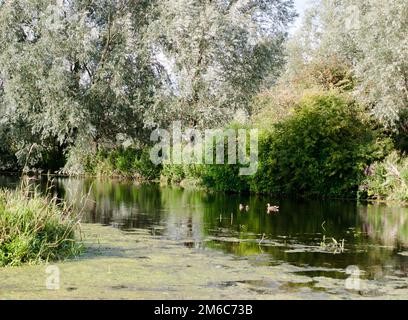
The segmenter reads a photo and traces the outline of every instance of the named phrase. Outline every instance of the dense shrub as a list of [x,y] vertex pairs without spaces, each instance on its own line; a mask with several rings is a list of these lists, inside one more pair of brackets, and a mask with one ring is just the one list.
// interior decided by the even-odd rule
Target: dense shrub
[[353,70],[351,65],[343,59],[335,55],[331,55],[326,57],[320,57],[306,62],[303,58],[295,64],[293,59],[289,64],[286,72],[280,81],[285,82],[302,91],[306,89],[314,88],[318,87],[326,91],[333,89],[337,89],[342,92],[351,91],[355,86],[355,80],[353,77]]
[[387,143],[379,138],[379,134],[371,128],[369,121],[363,116],[355,102],[333,92],[304,97],[292,117],[275,125],[273,131],[261,136],[259,168],[257,173],[251,182],[251,189],[256,192],[292,195],[327,196],[336,197],[350,197],[355,195],[359,183],[363,177],[364,169],[372,162],[382,157]]
[[[308,95],[301,99],[293,110],[293,114],[274,124],[267,130],[263,130],[259,142],[259,165],[257,173],[253,176],[239,176],[240,165],[206,165],[195,167],[200,169],[192,171],[190,166],[164,166],[162,174],[170,182],[179,182],[192,177],[199,179],[204,187],[217,191],[269,193],[279,195],[302,196],[355,197],[360,183],[364,177],[364,170],[374,161],[382,159],[390,146],[389,140],[382,137],[381,133],[373,129],[373,125],[370,120],[353,100],[335,91],[315,93]],[[225,152],[227,149],[227,143],[225,139]]]
[[[239,176],[239,169],[243,166],[239,164],[228,164],[228,138],[224,135],[224,164],[164,164],[161,174],[162,174],[162,181],[168,183],[174,183],[184,185],[193,185],[216,191],[223,191],[236,192],[249,191],[249,186],[247,177]],[[232,123],[224,130],[233,129],[231,130],[246,129],[250,129],[249,127],[236,123]],[[213,149],[214,161],[215,157],[217,144],[213,143]],[[205,162],[203,157],[203,163]]]
[[[216,164],[208,165],[210,164],[203,165],[197,173],[196,177],[200,177],[202,186],[205,188],[217,191],[238,192],[244,192],[249,191],[249,181],[248,177],[239,175],[239,170],[244,166],[241,164],[228,164],[228,139],[224,136],[224,164]],[[224,130],[233,129],[237,134],[239,129],[245,129],[247,130],[252,129],[248,126],[237,123],[232,123]],[[249,154],[249,136],[247,136],[247,154]],[[216,143],[213,146],[213,155],[216,155]],[[236,145],[238,146],[238,141],[236,141]]]
[[403,153],[408,153],[408,110],[404,109],[399,112],[398,117],[398,121],[395,122],[396,128],[392,129],[393,128],[389,128],[389,132],[388,133],[391,138],[392,138],[394,143],[395,149]]
[[133,168],[132,170],[141,178],[147,180],[158,180],[160,177],[162,166],[153,164],[150,159],[150,149],[146,149],[141,152],[139,157],[134,160],[133,164]]
[[312,60],[307,62],[302,59],[296,62],[292,61],[288,64],[288,68],[282,75],[278,81],[271,89],[265,90],[257,95],[254,99],[251,107],[253,111],[252,119],[257,125],[260,128],[267,131],[271,129],[273,125],[284,120],[293,115],[294,111],[298,108],[301,100],[305,95],[314,95],[332,90],[336,90],[339,92],[349,92],[354,88],[355,82],[353,75],[351,66],[334,55],[323,59]]
[[83,147],[72,149],[74,156],[70,156],[63,172],[71,175],[80,174],[109,177],[117,177],[136,178],[144,180],[157,180],[160,178],[161,166],[154,165],[150,160],[150,149],[147,147],[143,149],[130,148],[100,149],[96,154],[91,151],[88,152],[84,151]]
[[202,171],[205,167],[203,165],[193,164],[182,164],[184,165],[176,164],[163,164],[161,175],[161,182],[168,184],[176,184],[180,185],[184,187],[194,187],[198,188],[202,187]]
[[38,168],[52,172],[56,172],[65,166],[66,160],[64,153],[64,148],[61,146],[56,145],[54,146],[49,146],[48,148],[44,148],[41,154],[41,159],[37,165]]
[[0,156],[1,154],[0,161],[0,171],[5,171],[12,170],[18,168],[17,163],[17,159],[9,149],[2,145],[0,145]]
[[408,201],[408,158],[400,155],[398,152],[394,151],[383,160],[375,163],[366,171],[367,176],[366,178],[360,187],[359,193],[359,197],[378,200],[387,200]]
[[206,189],[217,191],[238,192],[249,191],[249,186],[247,177],[239,176],[239,171],[240,165],[233,165],[227,164],[221,165],[217,164],[209,165],[197,165],[193,164],[185,165],[174,165],[168,164],[163,166],[161,180],[166,183],[171,184],[179,184],[183,186],[189,186],[193,185],[196,187],[202,187]]
[[173,184],[178,184],[180,183],[185,179],[187,175],[186,173],[187,171],[184,165],[174,164],[164,164],[163,167],[161,174],[161,180],[166,183]]
[[[96,175],[112,176],[117,175],[156,180],[161,176],[161,180],[170,183],[197,185],[216,191],[269,193],[279,195],[302,196],[355,197],[358,187],[364,178],[364,170],[373,162],[383,159],[391,146],[390,139],[385,138],[375,125],[355,101],[337,90],[325,91],[313,90],[296,102],[290,113],[276,121],[272,119],[270,127],[261,132],[259,144],[259,165],[257,173],[253,176],[239,176],[240,164],[232,165],[178,165],[166,164],[162,166],[156,166],[150,161],[149,149],[141,150],[129,148],[99,151],[96,156],[88,156],[84,164],[86,172]],[[227,129],[251,128],[238,125],[230,125]],[[225,138],[225,153],[227,153],[227,138]],[[262,118],[269,117],[268,113],[264,112]],[[264,124],[269,120],[263,118]]]
[[272,129],[273,125],[284,120],[293,114],[293,112],[300,100],[302,93],[297,90],[293,86],[289,86],[285,84],[280,84],[259,94],[254,99],[252,106],[253,111],[252,120],[256,123],[258,128],[268,131],[268,130]]
[[204,187],[217,191],[238,192],[244,192],[249,191],[249,185],[247,176],[240,176],[239,173],[240,165],[224,164],[226,165],[209,165],[205,166],[202,175],[202,183]]
[[119,148],[111,150],[102,150],[97,153],[96,157],[89,156],[86,166],[86,172],[98,176],[112,176],[135,177],[146,180],[155,180],[160,178],[161,166],[154,165],[150,160],[149,149],[147,148],[143,150],[131,148]]

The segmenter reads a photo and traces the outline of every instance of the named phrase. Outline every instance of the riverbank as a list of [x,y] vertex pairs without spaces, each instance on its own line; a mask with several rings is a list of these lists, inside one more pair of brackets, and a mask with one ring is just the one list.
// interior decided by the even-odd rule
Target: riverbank
[[271,267],[264,258],[242,259],[233,255],[225,255],[217,251],[189,247],[188,243],[164,239],[150,234],[147,230],[135,229],[125,232],[107,226],[85,224],[83,227],[85,244],[88,249],[84,255],[71,261],[56,264],[60,271],[60,290],[47,290],[45,285],[48,275],[46,271],[47,265],[0,269],[0,299],[210,299],[347,299],[382,298],[403,299],[408,297],[408,282],[407,278],[395,279],[384,284],[371,281],[365,283],[366,288],[359,293],[344,289],[344,279],[334,279],[317,276],[313,278],[299,274],[300,268],[287,264]]
[[[138,184],[153,184],[162,186],[179,187],[188,190],[205,191],[213,193],[239,194],[241,192],[227,191],[222,191],[212,190],[202,185],[198,179],[186,179],[179,181],[172,181],[165,178],[150,180],[140,179],[136,176],[113,174],[115,175],[95,175],[87,173],[85,174],[61,174],[59,173],[47,174],[31,172],[31,174],[39,179],[43,178],[52,179],[66,178],[85,179],[94,179],[102,181],[115,181],[130,182]],[[396,206],[408,206],[408,201],[401,200],[381,198],[375,198],[373,199],[365,197],[321,197],[313,197],[301,196],[279,196],[279,198],[284,199],[329,200],[358,201],[365,204],[382,204]],[[4,171],[0,171],[0,175],[19,178],[20,174],[19,172]],[[276,195],[265,193],[253,192],[247,191],[240,194],[277,197]]]
[[[174,146],[152,146],[148,144],[137,146],[119,146],[112,144],[96,149],[89,148],[71,149],[69,154],[61,154],[61,162],[65,163],[57,172],[62,175],[125,178],[140,181],[159,181],[191,187],[200,187],[207,190],[240,193],[263,194],[284,197],[327,199],[367,199],[408,200],[407,178],[408,174],[408,162],[403,155],[399,153],[392,139],[379,127],[349,95],[332,90],[303,94],[291,116],[263,128],[255,122],[252,125],[232,122],[222,128],[216,138],[217,143],[209,145],[215,155],[223,146],[224,158],[223,164],[207,164],[202,153],[203,144],[194,146],[186,140],[183,144],[184,152],[182,164],[167,162],[152,162],[151,156],[166,150],[171,154]],[[256,144],[249,143],[244,150],[248,161],[250,155],[253,172],[249,175],[241,175],[241,169],[250,165],[228,160],[230,154],[236,154],[237,150],[229,150],[231,145],[237,145],[240,135],[226,138],[229,131],[246,130],[249,134],[253,129],[260,130],[256,137]],[[194,164],[189,159],[195,159]]]

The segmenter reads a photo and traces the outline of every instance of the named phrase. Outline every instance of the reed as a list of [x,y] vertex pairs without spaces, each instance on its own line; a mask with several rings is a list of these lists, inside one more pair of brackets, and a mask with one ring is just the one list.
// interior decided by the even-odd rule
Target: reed
[[14,190],[0,190],[0,266],[18,266],[26,263],[31,264],[35,264],[44,262],[61,260],[78,255],[82,252],[83,246],[80,237],[80,219],[63,201],[59,201],[56,197],[46,196],[41,195],[36,189],[22,183],[21,187]]

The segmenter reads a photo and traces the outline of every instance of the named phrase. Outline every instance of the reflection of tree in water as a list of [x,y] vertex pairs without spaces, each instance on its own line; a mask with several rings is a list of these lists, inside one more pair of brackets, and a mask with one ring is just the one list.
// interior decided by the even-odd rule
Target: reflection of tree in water
[[404,246],[408,246],[408,208],[402,207],[394,207],[377,204],[369,204],[368,206],[359,206],[359,213],[363,221],[363,232],[367,233],[369,237],[387,246],[391,246],[397,248]]
[[186,191],[176,188],[161,188],[157,185],[152,184],[140,185],[127,181],[67,178],[58,180],[59,195],[64,197],[78,208],[82,208],[85,214],[84,221],[96,223],[113,224],[123,229],[140,228],[154,229],[154,235],[161,235],[174,240],[192,240],[197,244],[203,243],[204,229],[202,224],[203,202],[203,193]]
[[4,174],[0,175],[0,186],[3,188],[14,188],[18,186],[19,182],[18,177],[15,175],[7,175]]
[[161,197],[162,205],[164,209],[163,211],[164,235],[169,238],[175,240],[188,240],[185,245],[199,247],[202,243],[205,237],[205,229],[203,223],[203,217],[205,205],[205,194],[202,192],[191,190],[183,190],[179,188],[162,188]]
[[143,228],[153,223],[160,220],[160,210],[161,206],[160,197],[160,187],[153,185],[141,186],[131,182],[110,180],[84,179],[67,178],[58,180],[58,185],[65,198],[78,209],[84,212],[84,221],[87,222],[109,224],[113,223],[122,228]]

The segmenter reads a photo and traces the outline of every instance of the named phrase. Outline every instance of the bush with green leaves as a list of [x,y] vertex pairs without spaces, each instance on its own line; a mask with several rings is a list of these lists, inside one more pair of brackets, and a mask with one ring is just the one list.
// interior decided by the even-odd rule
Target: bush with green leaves
[[166,163],[168,164],[163,164],[161,172],[161,182],[165,184],[174,184],[179,185],[183,187],[189,187],[202,188],[202,171],[205,165],[197,164],[176,164]]
[[[204,188],[216,191],[237,192],[235,193],[248,192],[249,190],[249,180],[248,176],[239,175],[240,168],[245,166],[239,163],[233,164],[228,164],[228,154],[230,150],[228,145],[229,143],[228,138],[224,135],[224,164],[208,164],[202,165],[198,171],[195,171],[196,175],[195,177],[201,179],[201,184]],[[234,130],[237,138],[238,130],[245,129],[248,133],[251,128],[250,126],[234,122],[225,128],[225,130]],[[249,147],[250,138],[247,134],[247,139],[246,154],[248,155],[250,150]],[[213,143],[213,155],[216,155],[217,143]],[[236,146],[239,146],[238,141],[236,137]],[[219,138],[215,140],[218,141]]]
[[136,177],[143,180],[157,180],[160,178],[161,166],[157,166],[150,161],[150,149],[146,148],[142,150],[134,148],[117,148],[112,150],[102,149],[98,151],[96,155],[91,153],[86,156],[84,168],[85,173],[97,176],[103,176]]
[[334,91],[330,91],[305,97],[301,100],[299,106],[291,117],[275,125],[272,131],[261,136],[260,141],[259,167],[257,173],[251,181],[251,190],[260,193],[270,193],[282,195],[303,196],[355,197],[358,186],[364,175],[364,169],[373,162],[383,157],[389,143],[387,139],[382,139],[381,134],[373,129],[371,121],[364,114],[363,110],[351,99]]
[[249,188],[248,177],[239,175],[239,171],[242,165],[236,164],[228,164],[220,165],[214,164],[216,165],[209,165],[205,166],[201,177],[203,186],[209,189],[217,191],[237,192],[239,193],[244,192],[248,192]]
[[397,151],[393,151],[382,161],[375,162],[366,172],[366,178],[359,188],[359,197],[362,199],[385,200],[408,201],[408,157],[400,155]]
[[161,165],[156,165],[151,161],[150,156],[150,149],[143,149],[145,150],[141,151],[140,156],[134,160],[133,165],[133,169],[140,178],[151,181],[160,179],[160,178],[162,167]]
[[[220,140],[220,137],[214,137],[213,144],[213,155],[215,155],[218,142],[224,143],[224,164],[164,164],[161,174],[163,182],[190,186],[201,187],[210,190],[218,191],[239,192],[248,191],[249,189],[248,178],[239,175],[239,170],[242,166],[239,164],[228,164],[228,139],[226,135],[223,135],[224,141]],[[250,129],[250,127],[235,123],[232,123],[223,130],[233,129],[237,133],[237,129]],[[204,155],[201,162],[205,163]],[[249,143],[249,136],[247,140]]]
[[163,168],[161,172],[161,181],[166,183],[167,184],[178,184],[182,182],[186,177],[186,171],[187,171],[184,165],[178,164],[172,164],[168,163],[170,164],[163,164]]
[[240,192],[250,191],[249,190],[248,178],[239,175],[239,168],[242,167],[238,164],[186,164],[182,165],[164,164],[161,174],[161,181],[167,184],[178,184],[182,186],[193,186],[215,191]]

